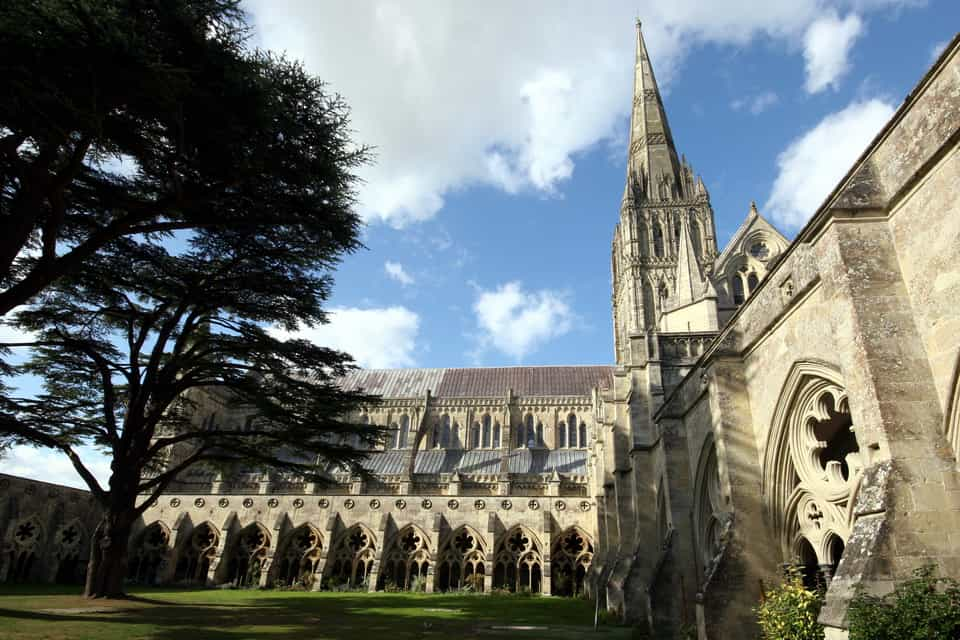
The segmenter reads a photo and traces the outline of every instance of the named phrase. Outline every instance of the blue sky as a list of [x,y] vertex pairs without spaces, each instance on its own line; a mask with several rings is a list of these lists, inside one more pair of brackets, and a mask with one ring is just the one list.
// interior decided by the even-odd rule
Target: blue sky
[[[639,13],[676,144],[704,179],[712,197],[720,249],[745,217],[751,200],[791,238],[920,78],[960,23],[960,4],[954,0],[731,0],[723,3],[692,0],[578,3],[493,1],[484,3],[419,1],[327,3],[287,0],[249,0],[247,6],[258,44],[301,59],[352,105],[357,140],[377,147],[377,163],[366,169],[360,195],[367,249],[349,257],[336,274],[331,325],[303,332],[311,339],[350,351],[367,367],[434,367],[612,363],[613,357],[610,298],[610,245],[623,189],[636,22]],[[0,462],[0,471],[79,486],[80,482],[62,456],[20,447]],[[87,450],[99,477],[107,474],[106,460]]]

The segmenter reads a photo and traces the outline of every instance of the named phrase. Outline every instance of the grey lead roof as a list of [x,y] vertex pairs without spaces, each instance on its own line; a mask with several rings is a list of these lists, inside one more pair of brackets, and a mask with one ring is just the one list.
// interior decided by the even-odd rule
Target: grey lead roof
[[[436,449],[417,452],[415,473],[424,474],[449,473],[456,472],[473,475],[492,475],[500,472],[501,454],[499,450],[483,450]],[[569,449],[553,450],[524,448],[513,450],[509,453],[509,472],[517,474],[531,474],[550,473],[554,470],[563,475],[586,475],[587,450]],[[409,451],[399,450],[372,453],[363,464],[368,471],[380,475],[405,474]]]
[[344,378],[343,387],[349,390],[359,390],[389,398],[414,398],[424,396],[428,389],[437,398],[473,397],[500,397],[512,390],[514,394],[522,396],[589,396],[594,388],[609,389],[612,384],[613,366],[542,366],[535,367],[450,368],[440,369],[380,369],[356,370]]

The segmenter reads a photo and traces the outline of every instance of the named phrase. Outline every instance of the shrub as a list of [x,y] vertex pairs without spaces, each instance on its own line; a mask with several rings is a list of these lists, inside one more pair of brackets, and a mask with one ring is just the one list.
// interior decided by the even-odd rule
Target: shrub
[[756,612],[763,640],[824,640],[824,629],[816,622],[823,602],[824,592],[811,590],[804,586],[799,570],[791,570],[781,584],[765,592],[764,597]]
[[915,577],[895,587],[893,592],[881,597],[858,593],[849,607],[850,640],[952,640],[960,638],[960,582],[951,578],[934,578],[935,566],[926,566],[915,571]]

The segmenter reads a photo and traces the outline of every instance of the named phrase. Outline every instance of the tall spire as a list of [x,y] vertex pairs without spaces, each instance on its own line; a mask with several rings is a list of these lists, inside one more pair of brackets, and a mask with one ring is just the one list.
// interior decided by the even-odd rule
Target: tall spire
[[637,197],[648,200],[670,200],[696,196],[696,186],[692,170],[685,160],[681,163],[675,148],[661,97],[642,32],[639,19],[637,25],[634,90],[628,161],[628,185],[636,191]]
[[681,230],[679,239],[675,277],[675,294],[670,306],[675,307],[687,305],[702,298],[706,292],[704,279],[690,235],[686,219],[681,219]]

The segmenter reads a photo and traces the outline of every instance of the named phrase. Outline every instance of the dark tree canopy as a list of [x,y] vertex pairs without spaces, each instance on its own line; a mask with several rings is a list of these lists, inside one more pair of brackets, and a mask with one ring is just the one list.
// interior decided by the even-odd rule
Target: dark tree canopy
[[[36,340],[5,348],[30,351],[28,363],[3,371],[31,373],[42,378],[44,393],[32,398],[14,397],[6,387],[0,388],[0,443],[29,443],[63,451],[87,483],[106,512],[92,548],[87,595],[121,594],[128,536],[133,522],[179,474],[198,464],[276,470],[322,481],[331,465],[358,470],[363,453],[344,443],[378,441],[383,435],[373,427],[349,424],[349,416],[376,399],[339,388],[335,381],[353,366],[350,355],[300,340],[283,340],[271,328],[290,330],[327,321],[322,306],[330,293],[332,267],[359,247],[360,220],[354,210],[357,167],[367,161],[367,150],[351,143],[347,106],[297,63],[245,47],[247,29],[233,0],[14,0],[0,5],[0,62],[13,96],[0,102],[0,309]],[[215,394],[245,413],[244,424],[196,421],[193,409],[205,394]],[[106,449],[112,461],[108,486],[101,486],[75,451],[86,442]],[[134,166],[133,173],[110,171],[104,161],[117,157]]]
[[338,97],[325,94],[321,82],[305,74],[299,65],[244,48],[249,32],[235,0],[9,0],[0,4],[0,72],[5,80],[4,100],[0,100],[0,316],[25,303],[59,277],[75,270],[115,238],[186,229],[216,229],[233,235],[282,223],[300,226],[305,239],[319,244],[313,256],[328,264],[337,249],[353,247],[357,221],[350,212],[352,175],[341,169],[355,167],[364,154],[349,144],[345,107]]

